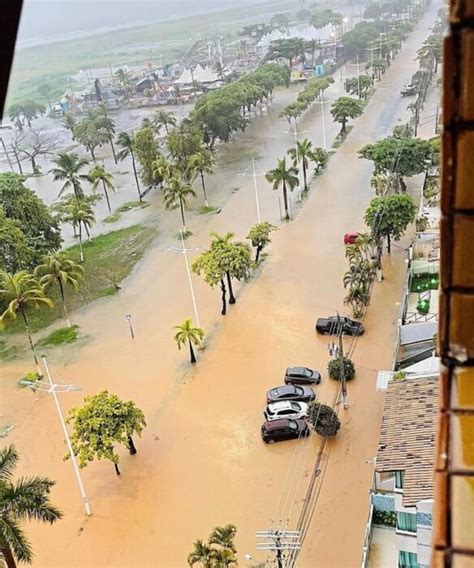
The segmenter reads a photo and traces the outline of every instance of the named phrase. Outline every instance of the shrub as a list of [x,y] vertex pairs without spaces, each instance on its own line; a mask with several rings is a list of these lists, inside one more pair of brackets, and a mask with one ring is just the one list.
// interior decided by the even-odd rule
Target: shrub
[[396,527],[396,513],[388,511],[382,511],[375,509],[373,519],[373,523],[377,525],[382,525],[392,527]]
[[318,434],[325,437],[336,435],[340,427],[340,422],[338,417],[332,408],[321,403],[315,402],[310,404],[309,415],[309,419]]
[[19,379],[18,384],[21,388],[29,388],[34,386],[37,382],[41,380],[43,376],[40,374],[36,372],[29,372]]
[[[341,380],[340,358],[337,358],[330,361],[328,365],[328,372],[331,379],[337,380]],[[352,360],[344,356],[344,368],[345,376],[346,380],[352,380],[355,376],[355,369],[354,364]]]

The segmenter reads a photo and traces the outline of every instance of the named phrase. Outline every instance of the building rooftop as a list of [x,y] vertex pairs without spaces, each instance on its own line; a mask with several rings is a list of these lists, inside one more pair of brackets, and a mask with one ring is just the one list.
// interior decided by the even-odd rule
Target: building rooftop
[[404,470],[403,506],[413,506],[420,500],[433,498],[435,436],[439,389],[438,385],[439,375],[435,375],[403,379],[389,382],[387,390],[376,466],[376,472],[383,472]]

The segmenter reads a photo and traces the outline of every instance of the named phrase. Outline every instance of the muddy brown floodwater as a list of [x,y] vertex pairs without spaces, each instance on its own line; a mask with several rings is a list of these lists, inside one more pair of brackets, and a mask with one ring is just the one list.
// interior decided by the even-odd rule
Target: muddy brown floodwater
[[[80,404],[83,395],[105,388],[137,403],[146,414],[148,426],[137,443],[138,455],[132,456],[121,450],[122,475],[118,478],[109,462],[94,462],[81,472],[94,515],[86,520],[70,464],[61,460],[66,451],[52,399],[16,389],[16,379],[26,369],[23,361],[3,365],[1,386],[2,414],[20,421],[4,441],[15,443],[21,455],[20,474],[43,474],[57,480],[51,499],[64,510],[64,519],[50,527],[31,523],[27,528],[36,554],[35,567],[183,567],[195,539],[205,539],[215,526],[233,522],[238,528],[237,542],[240,564],[251,566],[267,557],[255,550],[255,531],[279,525],[294,528],[321,440],[315,433],[304,442],[264,446],[259,435],[266,390],[281,383],[285,366],[298,363],[321,370],[324,379],[317,391],[320,401],[331,403],[337,386],[327,378],[328,339],[314,334],[315,318],[344,310],[342,278],[346,266],[342,236],[345,231],[363,229],[363,213],[372,194],[370,188],[371,164],[356,157],[359,147],[386,134],[407,112],[398,92],[416,68],[415,54],[434,19],[438,7],[433,4],[379,85],[374,96],[344,144],[332,158],[325,174],[317,179],[307,201],[293,222],[279,226],[264,262],[253,279],[237,288],[237,301],[224,319],[219,314],[219,293],[194,278],[202,325],[207,333],[205,350],[198,352],[199,363],[191,369],[186,352],[175,349],[172,326],[192,315],[183,257],[166,251],[178,227],[178,213],[162,215],[156,203],[149,208],[159,224],[160,236],[129,279],[125,281],[120,296],[94,303],[73,315],[87,338],[83,345],[50,354],[50,365],[56,380],[80,384],[85,392],[60,395],[63,409]],[[385,281],[376,284],[366,320],[367,333],[355,343],[356,380],[349,384],[349,410],[340,409],[342,427],[336,438],[327,444],[317,507],[297,565],[302,567],[352,567],[360,564],[372,471],[369,461],[376,453],[384,395],[374,389],[377,369],[389,368],[403,277],[406,241],[384,258]],[[227,199],[221,214],[210,217],[192,217],[189,224],[194,233],[188,246],[206,247],[208,231],[233,231],[242,239],[255,219],[252,179],[234,176],[245,164],[237,159],[234,170],[228,165],[226,181],[240,188]],[[290,143],[282,132],[286,124],[273,115],[256,119],[248,133],[259,147],[262,172],[272,165]],[[262,178],[259,182],[263,219],[278,222],[277,195]],[[302,127],[314,141],[320,135],[319,108],[302,121]],[[124,314],[132,313],[137,339],[129,338]],[[328,135],[334,136],[335,128],[327,118]],[[239,138],[224,151],[239,147]],[[245,562],[244,555],[249,553],[254,560]]]

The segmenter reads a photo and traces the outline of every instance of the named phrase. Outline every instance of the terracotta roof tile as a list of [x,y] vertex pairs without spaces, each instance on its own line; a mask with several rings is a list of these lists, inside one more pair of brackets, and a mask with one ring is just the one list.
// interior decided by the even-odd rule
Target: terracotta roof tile
[[414,506],[420,499],[433,499],[435,437],[439,389],[439,376],[409,378],[390,382],[387,389],[376,467],[377,472],[404,470],[403,506]]

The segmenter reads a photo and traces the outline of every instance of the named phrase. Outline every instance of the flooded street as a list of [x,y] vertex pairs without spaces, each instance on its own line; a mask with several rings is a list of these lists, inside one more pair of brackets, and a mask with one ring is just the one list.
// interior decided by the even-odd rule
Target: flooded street
[[[193,315],[183,256],[167,251],[170,245],[178,246],[179,211],[164,211],[159,195],[151,194],[149,208],[125,214],[158,227],[156,242],[123,285],[119,296],[100,300],[72,315],[85,337],[83,344],[51,352],[50,367],[56,380],[81,385],[84,392],[61,394],[63,410],[80,404],[83,396],[106,388],[127,400],[132,399],[144,411],[149,425],[137,441],[138,455],[131,456],[121,448],[121,476],[117,477],[110,462],[94,462],[81,471],[94,516],[86,520],[70,463],[62,461],[66,449],[52,400],[17,388],[16,381],[30,364],[18,360],[2,366],[1,396],[3,417],[18,423],[5,440],[16,445],[21,456],[19,473],[45,475],[57,481],[51,500],[64,511],[64,519],[52,526],[28,525],[38,567],[183,567],[196,539],[205,539],[215,526],[233,522],[238,528],[236,541],[240,566],[254,566],[267,558],[255,550],[255,531],[283,525],[294,529],[322,438],[315,434],[304,441],[265,446],[260,437],[266,390],[282,383],[284,370],[288,365],[304,365],[321,371],[323,379],[317,390],[318,399],[331,405],[338,385],[327,378],[328,339],[314,333],[315,318],[346,311],[342,278],[346,268],[342,234],[363,229],[363,213],[374,192],[370,189],[371,163],[356,157],[361,146],[388,134],[399,119],[408,119],[407,102],[398,93],[417,68],[416,52],[433,22],[439,5],[433,4],[377,87],[375,94],[343,145],[334,154],[324,175],[317,178],[302,209],[296,191],[292,195],[293,222],[280,223],[278,197],[261,174],[257,177],[262,218],[278,225],[264,262],[250,281],[236,287],[237,302],[224,317],[220,316],[220,292],[194,277],[201,323],[206,333],[204,350],[198,352],[198,364],[191,368],[186,350],[178,351],[173,340],[173,326]],[[353,344],[357,378],[349,384],[349,409],[339,411],[342,425],[337,437],[326,445],[324,466],[317,482],[318,502],[298,563],[302,568],[360,566],[373,465],[365,462],[376,455],[384,394],[375,390],[376,371],[390,368],[395,328],[404,274],[404,240],[384,260],[385,281],[376,284],[366,319],[367,333]],[[219,215],[189,214],[188,227],[193,233],[186,246],[202,249],[208,245],[210,231],[232,231],[242,240],[256,220],[253,178],[237,174],[251,173],[251,158],[255,156],[259,175],[273,167],[295,140],[286,121],[277,118],[281,108],[295,97],[295,89],[278,92],[268,115],[255,118],[247,131],[221,149],[219,173],[209,180],[209,203],[223,208]],[[301,135],[322,146],[321,106],[315,105],[300,122]],[[133,178],[127,181],[112,198],[114,205],[134,198]],[[324,104],[326,139],[332,141],[338,130]],[[39,178],[41,196],[56,192],[49,178]],[[328,101],[343,93],[338,80],[325,94]],[[124,314],[132,314],[136,338],[130,339]],[[198,199],[191,205],[194,211],[203,202],[198,186]],[[243,560],[246,553],[255,560]]]

